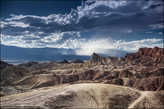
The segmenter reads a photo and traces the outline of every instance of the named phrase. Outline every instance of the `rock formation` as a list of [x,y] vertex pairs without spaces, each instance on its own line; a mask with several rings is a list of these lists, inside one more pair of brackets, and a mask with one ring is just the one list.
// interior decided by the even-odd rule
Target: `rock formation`
[[0,60],[0,70],[5,68],[9,66],[13,66],[12,65]]
[[83,63],[83,61],[79,59],[74,59],[76,60],[72,60],[71,63]]
[[[163,106],[163,102],[158,101],[164,99],[164,65],[163,52],[164,48],[154,47],[156,48],[141,48],[138,52],[134,53],[127,54],[124,58],[110,57],[104,57],[97,54],[93,52],[91,59],[86,62],[82,62],[82,63],[78,61],[74,62],[62,61],[64,62],[48,62],[42,63],[34,62],[30,62],[18,65],[11,65],[2,62],[1,68],[1,79],[0,83],[1,85],[0,96],[3,96],[1,106],[11,106],[23,104],[28,106],[30,105],[34,106],[37,105],[47,109],[51,109],[51,107],[57,109],[59,105],[65,105],[74,108],[78,106],[96,107],[99,108],[104,107],[110,108],[121,104],[125,104],[125,108],[132,108],[136,107],[143,108],[147,108],[150,103],[150,107],[157,108],[157,104],[161,104],[158,106]],[[20,97],[17,103],[15,100]],[[89,99],[92,102],[85,102]],[[64,109],[64,107],[59,107],[59,109]],[[113,95],[109,94],[112,93]],[[15,94],[17,95],[10,95]]]
[[155,47],[153,48],[140,48],[137,53],[134,53],[128,54],[124,57],[126,57],[126,59],[130,59],[131,60],[141,58],[139,59],[143,58],[142,59],[149,57],[149,62],[151,59],[157,62],[164,62],[163,59],[164,61],[164,48],[161,48]]
[[[104,57],[99,55],[95,53],[92,54],[91,59],[89,60],[89,64],[91,64],[91,65],[105,65],[105,64],[111,64],[112,62],[111,61],[114,60],[114,58],[111,57]],[[115,59],[116,59],[116,58]]]
[[89,83],[87,84],[63,85],[59,86],[44,88],[39,89],[28,92],[13,95],[4,97],[1,97],[1,107],[2,109],[6,106],[13,106],[11,107],[18,106],[34,106],[33,109],[36,106],[45,109],[67,109],[67,108],[71,109],[75,109],[79,108],[83,109],[88,108],[96,108],[111,109],[109,108],[115,109],[119,108],[123,109],[146,108],[160,108],[162,109],[164,106],[164,100],[163,102],[164,97],[164,93],[163,91],[157,92],[145,91],[141,91],[127,87],[105,84]]

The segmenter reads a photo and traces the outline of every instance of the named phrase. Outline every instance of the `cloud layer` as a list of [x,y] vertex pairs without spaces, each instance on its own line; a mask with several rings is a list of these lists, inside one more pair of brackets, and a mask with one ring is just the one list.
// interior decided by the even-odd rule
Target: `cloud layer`
[[162,29],[164,29],[163,20],[163,6],[164,4],[162,0],[115,0],[107,1],[89,0],[84,3],[76,9],[72,9],[71,13],[65,14],[52,14],[47,16],[27,15],[12,15],[8,18],[1,18],[1,26],[2,30],[1,39],[1,43],[5,45],[9,45],[28,48],[42,48],[46,47],[75,49],[77,55],[89,55],[94,52],[105,53],[107,49],[116,49],[130,51],[134,51],[141,47],[151,47],[158,46],[162,47],[162,39],[163,33]]

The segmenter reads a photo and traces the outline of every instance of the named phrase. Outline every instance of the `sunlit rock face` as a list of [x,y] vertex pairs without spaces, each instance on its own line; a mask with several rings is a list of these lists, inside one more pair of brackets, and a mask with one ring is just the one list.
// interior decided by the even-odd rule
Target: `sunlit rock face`
[[162,48],[154,47],[156,48],[140,48],[138,52],[139,56],[148,56],[152,57],[157,60],[159,59],[159,61],[164,58],[164,49]]
[[146,61],[149,57],[150,60],[149,61],[153,60],[159,62],[157,61],[162,62],[163,62],[164,56],[164,48],[155,47],[153,48],[140,48],[137,53],[129,54],[126,55],[127,60],[128,59],[132,59],[143,58],[144,61],[144,57]]

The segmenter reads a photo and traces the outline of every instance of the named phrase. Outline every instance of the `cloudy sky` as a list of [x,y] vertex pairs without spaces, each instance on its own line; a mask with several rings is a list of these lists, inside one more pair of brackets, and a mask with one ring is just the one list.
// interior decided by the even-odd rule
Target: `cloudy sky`
[[121,50],[129,52],[133,52],[142,47],[163,47],[164,20],[163,9],[164,4],[163,0],[87,0],[83,1],[77,0],[1,0],[1,14],[0,18],[1,26],[1,44],[8,46],[14,46],[26,48],[58,48],[73,49],[76,55],[90,55],[94,52],[101,53],[107,53],[109,49]]

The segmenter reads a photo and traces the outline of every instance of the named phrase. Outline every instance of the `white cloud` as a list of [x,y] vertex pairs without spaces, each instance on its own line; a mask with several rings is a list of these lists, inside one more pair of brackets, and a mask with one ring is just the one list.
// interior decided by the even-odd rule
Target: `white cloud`
[[127,51],[136,51],[140,48],[145,47],[153,47],[158,46],[159,47],[163,47],[162,39],[158,39],[152,38],[154,39],[145,39],[133,41],[128,41],[130,42],[124,41],[120,41],[122,40],[116,41],[117,48]]
[[76,54],[79,55],[90,55],[94,52],[99,53],[104,53],[102,52],[106,49],[112,49],[116,47],[113,46],[113,42],[111,40],[107,39],[93,39],[86,41],[82,43],[76,51]]
[[156,24],[150,25],[151,29],[164,29],[164,24],[162,23],[158,24]]
[[11,17],[4,20],[8,21],[19,20],[26,17],[27,16],[21,15],[17,15],[11,14]]
[[[89,0],[85,2],[83,6],[81,6],[77,7],[78,17],[79,15],[78,22],[82,17],[86,16],[95,17],[99,17],[99,15],[103,15],[107,16],[105,15],[110,15],[111,12],[109,10],[107,11],[96,10],[94,9],[100,6],[104,6],[110,8],[115,9],[122,6],[126,6],[127,4],[127,0],[116,0],[118,1],[110,0],[112,1],[108,0]],[[100,11],[102,12],[99,12]]]
[[45,24],[48,24],[52,22],[56,22],[58,24],[63,25],[71,23],[70,21],[74,18],[73,17],[71,13],[69,14],[52,14],[47,16],[43,16],[29,15],[16,15],[12,14],[10,18],[5,19],[6,22],[12,23],[14,20],[14,22],[18,22],[19,23],[18,21],[20,21],[25,18],[28,18],[39,19],[43,21],[44,21]]
[[[157,46],[159,47],[163,47],[162,40],[163,39],[156,39],[154,38],[150,39],[146,39],[131,41],[115,40],[104,38],[95,38],[89,39],[83,38],[78,36],[81,33],[77,33],[77,35],[76,37],[76,33],[71,33],[66,32],[68,33],[56,33],[50,34],[44,37],[41,37],[36,34],[37,33],[26,34],[18,36],[2,35],[1,42],[2,44],[28,48],[41,48],[45,47],[58,48],[63,48],[74,49],[76,54],[79,55],[90,55],[94,52],[99,53],[108,53],[106,52],[110,49],[121,50],[132,52],[136,51],[140,48],[145,47],[153,47]],[[65,37],[66,34],[71,34],[75,37]]]
[[157,34],[162,35],[163,35],[163,32],[160,32]]
[[12,14],[10,18],[5,19],[5,22],[7,22],[13,26],[17,26],[17,27],[19,26],[24,28],[25,27],[29,26],[29,25],[24,23],[23,21],[21,22],[22,19],[29,18],[38,19],[42,20],[45,24],[48,24],[53,22],[54,24],[54,22],[60,25],[64,25],[74,23],[78,23],[78,22],[82,17],[90,15],[88,16],[93,17],[98,17],[102,15],[102,14],[105,15],[110,15],[110,13],[109,11],[105,12],[106,11],[100,12],[96,11],[98,10],[93,10],[97,7],[102,5],[107,7],[110,8],[117,8],[121,6],[125,6],[127,3],[127,1],[126,0],[108,1],[99,1],[95,0],[95,3],[91,5],[88,5],[88,1],[86,1],[84,8],[83,6],[79,6],[78,5],[77,10],[72,9],[70,13],[66,14],[51,14],[47,16],[43,16],[29,15],[16,15]]
[[30,31],[26,31],[28,30],[24,31],[24,34],[26,34],[30,33]]
[[7,35],[1,34],[1,44],[12,46],[22,47],[27,48],[35,48],[33,47],[38,48],[39,48],[39,42],[38,42],[40,37],[38,36],[34,33],[29,33],[31,34],[25,33],[22,35],[17,36]]
[[29,24],[25,24],[24,22],[16,21],[11,21],[13,22],[9,22],[8,24],[15,27],[19,27],[26,28],[30,26]]
[[163,47],[162,40],[163,39],[147,39],[132,41],[121,41],[123,40],[112,41],[107,39],[103,39],[101,40],[91,40],[87,42],[84,42],[80,49],[78,49],[76,50],[76,54],[81,55],[79,54],[86,55],[90,55],[94,52],[99,53],[106,53],[104,52],[108,49],[125,50],[123,51],[133,52],[137,51],[139,48],[146,47],[153,47],[157,46],[159,47]]
[[[72,24],[71,26],[71,28],[73,24],[76,24],[83,20],[81,19],[85,18],[84,19],[88,17],[89,19],[91,18],[95,18],[99,19],[98,21],[104,20],[105,19],[101,16],[103,16],[107,17],[107,23],[111,21],[110,20],[117,18],[121,16],[132,16],[137,14],[135,13],[139,13],[144,11],[140,8],[144,8],[142,7],[145,6],[145,1],[143,4],[143,1],[125,0],[87,0],[84,6],[78,6],[77,9],[72,9],[72,11],[70,13],[66,14],[51,14],[47,16],[26,15],[16,15],[12,14],[10,18],[5,19],[4,22],[5,22],[2,26],[2,28],[5,24],[6,23],[11,25],[12,26],[16,27],[20,27],[24,28],[29,27],[29,24],[33,24],[33,21],[35,24],[35,19],[38,24],[36,27],[38,28],[36,29],[44,29],[44,25],[48,26],[48,24],[53,23],[53,24],[57,29],[56,23],[59,27],[59,29],[63,28],[62,26],[70,24]],[[147,8],[149,4],[151,5],[155,3],[149,2],[146,4]],[[123,9],[119,9],[120,7],[124,7]],[[134,6],[132,7],[131,2]],[[53,25],[50,25],[50,29],[52,26]],[[26,19],[30,19],[31,20],[26,20]],[[42,23],[40,26],[39,23]],[[125,12],[123,11],[124,9],[125,11]],[[83,27],[84,26],[80,27],[83,28]],[[153,13],[156,14],[158,13]],[[135,23],[135,18],[134,21]],[[143,22],[144,24],[144,19]],[[152,1],[154,0],[150,0]],[[149,12],[148,14],[150,14]],[[101,19],[102,17],[103,19]],[[90,23],[89,21],[88,23]],[[139,11],[141,12],[138,12]],[[145,12],[146,14],[146,11]],[[74,30],[74,27],[73,28]]]
[[153,0],[149,0],[146,5],[143,6],[142,9],[145,10],[149,8],[152,4],[154,4],[155,1]]
[[[36,32],[32,33],[34,32],[25,31],[24,34],[15,36],[9,35],[4,35],[3,33],[1,38],[2,44],[6,45],[22,47],[27,48],[41,48],[45,47],[60,48],[79,48],[81,44],[85,41],[84,39],[80,38],[80,33],[78,32],[70,32],[56,33],[52,33],[43,37],[39,36],[41,35],[37,33],[39,32]],[[66,35],[71,35],[71,38],[70,36],[68,37],[62,38]]]
[[0,22],[0,28],[3,29],[7,24],[7,22],[1,21]]
[[63,36],[63,33],[53,33],[49,35],[49,36],[41,38],[40,41],[43,43],[56,43],[56,41],[61,40]]
[[30,26],[30,25],[25,23],[21,21],[0,21],[1,22],[1,26],[2,30],[3,28],[8,26],[9,25],[15,27],[19,27],[26,28]]
[[128,32],[126,33],[132,33],[134,31],[130,29],[126,31]]

